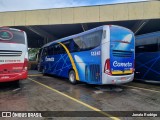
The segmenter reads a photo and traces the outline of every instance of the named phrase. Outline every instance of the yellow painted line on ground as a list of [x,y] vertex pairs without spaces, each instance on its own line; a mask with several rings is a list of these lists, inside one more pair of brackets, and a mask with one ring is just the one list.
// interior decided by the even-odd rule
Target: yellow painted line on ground
[[105,115],[105,116],[110,118],[114,120],[121,120],[117,117],[115,117],[111,115],[106,113],[106,112],[101,111],[101,110],[90,105],[83,102],[72,97],[57,90],[53,88],[39,82],[30,78],[27,78],[34,82],[49,89],[52,90],[52,91],[60,94],[76,102],[89,108],[102,114]]
[[27,75],[30,77],[35,76],[43,76],[43,74],[35,74],[31,75]]
[[125,85],[120,85],[122,86],[131,88],[143,90],[147,91],[160,93],[160,91],[154,90],[143,88],[133,86]]

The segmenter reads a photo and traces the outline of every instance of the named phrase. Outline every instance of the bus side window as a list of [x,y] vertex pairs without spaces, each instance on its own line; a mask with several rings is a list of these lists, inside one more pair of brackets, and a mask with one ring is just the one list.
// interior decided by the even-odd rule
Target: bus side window
[[45,56],[49,55],[48,54],[48,48],[46,46],[45,51]]
[[83,37],[82,41],[83,40],[85,45],[86,45],[85,49],[90,50],[88,49],[92,49],[100,45],[102,38],[102,31],[98,31],[91,33],[83,36],[82,39]]
[[50,45],[47,50],[48,55],[51,55],[50,48],[51,50]]
[[54,47],[54,54],[58,54],[59,48],[58,49],[58,44],[55,44]]
[[73,39],[74,45],[74,51],[83,51],[92,49],[100,45],[102,37],[102,29],[101,31],[97,31],[86,35],[81,36],[83,37],[78,37]]
[[48,47],[48,55],[53,55],[54,54],[53,45],[52,45]]
[[[70,51],[70,45],[71,41],[69,40],[62,42],[69,51]],[[62,52],[63,54],[67,52],[66,51],[62,46]]]
[[82,42],[82,37],[76,37],[78,38],[73,38],[73,43],[72,43],[74,47],[74,52],[82,51],[85,47],[85,45],[83,41]]
[[54,45],[52,45],[51,48],[51,54],[54,55]]
[[58,43],[54,45],[54,54],[62,54],[63,53],[62,46]]
[[137,44],[136,47],[136,53],[151,52],[157,52],[159,48],[158,47],[158,39],[154,37],[152,38],[144,38],[136,41],[138,42],[135,44]]
[[76,52],[76,47],[78,50],[78,47],[73,40],[74,39],[70,40],[70,47],[69,48],[70,52]]
[[48,56],[47,55],[47,48],[43,48],[43,50],[42,57]]

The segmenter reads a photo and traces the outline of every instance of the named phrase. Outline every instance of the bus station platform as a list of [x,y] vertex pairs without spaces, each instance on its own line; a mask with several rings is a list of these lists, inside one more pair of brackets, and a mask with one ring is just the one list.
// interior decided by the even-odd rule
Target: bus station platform
[[[159,85],[149,84],[137,82],[134,82],[123,85],[112,86],[108,85],[91,85],[83,83],[79,83],[75,85],[70,84],[66,79],[53,76],[44,76],[40,73],[36,71],[29,71],[28,79],[20,81],[20,85],[18,87],[11,83],[0,83],[0,111],[59,111],[57,112],[70,111],[76,112],[80,111],[86,113],[89,111],[93,111],[94,113],[98,113],[103,115],[103,117],[86,117],[82,115],[84,117],[78,116],[80,117],[72,117],[71,118],[72,114],[67,117],[62,116],[56,117],[44,117],[36,119],[49,120],[53,120],[51,119],[58,120],[56,119],[65,120],[70,120],[74,119],[78,120],[89,119],[103,120],[110,119],[118,120],[122,119],[126,119],[126,116],[120,115],[122,114],[115,115],[114,112],[118,112],[121,113],[131,111],[134,113],[136,111],[160,111],[160,89]],[[142,119],[149,120],[153,117],[146,117],[144,118],[140,117],[136,117],[136,120],[140,120]],[[129,120],[135,120],[135,117],[129,117]],[[159,119],[155,117],[154,119]]]

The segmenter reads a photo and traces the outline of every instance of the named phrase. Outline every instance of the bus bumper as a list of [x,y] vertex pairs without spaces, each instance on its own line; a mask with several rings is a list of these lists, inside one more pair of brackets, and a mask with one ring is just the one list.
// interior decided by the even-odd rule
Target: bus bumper
[[19,73],[5,74],[0,74],[0,82],[8,82],[13,81],[26,79],[28,74],[28,72],[27,71],[23,71]]
[[130,82],[134,79],[134,73],[130,75],[120,76],[114,76],[106,75],[106,79],[104,79],[102,80],[102,84],[122,84]]

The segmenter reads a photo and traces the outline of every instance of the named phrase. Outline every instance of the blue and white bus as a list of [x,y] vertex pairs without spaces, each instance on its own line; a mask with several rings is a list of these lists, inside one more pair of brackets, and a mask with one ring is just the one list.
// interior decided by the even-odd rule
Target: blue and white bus
[[135,67],[136,69],[135,73],[135,77],[136,79],[148,82],[159,82],[160,84],[160,31],[156,32],[141,35],[137,36],[136,35],[136,40],[135,44],[136,48],[136,62]]
[[105,25],[81,33],[60,39],[49,43],[43,46],[40,51],[38,67],[39,71],[41,71],[45,74],[55,75],[68,78],[71,83],[74,84],[78,81],[85,82],[89,84],[120,84],[129,82],[133,80],[134,76],[134,63],[135,55],[134,40],[134,35],[132,31],[126,28],[118,26],[112,25]]

